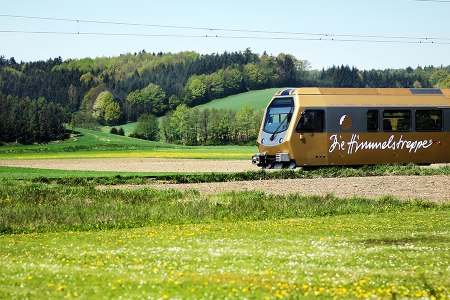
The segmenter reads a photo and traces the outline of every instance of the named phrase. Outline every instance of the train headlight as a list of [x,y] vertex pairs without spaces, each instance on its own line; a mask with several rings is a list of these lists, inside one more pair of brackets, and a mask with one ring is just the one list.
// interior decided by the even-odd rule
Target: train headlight
[[280,138],[279,141],[280,145],[282,143],[283,139],[284,138]]
[[265,140],[263,137],[261,140],[261,144],[264,144]]

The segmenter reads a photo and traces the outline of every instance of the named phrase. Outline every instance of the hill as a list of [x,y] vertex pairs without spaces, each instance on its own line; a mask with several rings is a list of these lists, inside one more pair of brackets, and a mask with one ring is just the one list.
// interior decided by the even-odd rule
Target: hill
[[238,110],[244,106],[249,104],[252,108],[259,109],[264,109],[267,105],[270,100],[273,96],[281,88],[272,88],[268,89],[254,91],[251,91],[214,100],[208,103],[202,105],[196,106],[200,109],[225,109]]
[[[195,106],[200,109],[229,109],[237,111],[246,105],[250,105],[253,109],[265,109],[265,108],[270,100],[277,91],[282,88],[270,88],[272,89],[267,89],[247,92],[219,99],[214,100],[206,104]],[[123,128],[127,136],[132,133],[137,123],[133,122],[122,125],[114,126],[102,126],[102,132],[109,133],[112,127],[120,128],[121,127]]]

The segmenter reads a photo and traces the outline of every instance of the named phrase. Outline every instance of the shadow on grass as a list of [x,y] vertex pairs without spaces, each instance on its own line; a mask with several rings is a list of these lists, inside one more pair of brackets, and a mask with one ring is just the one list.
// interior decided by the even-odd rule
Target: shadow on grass
[[417,237],[397,238],[387,238],[373,239],[361,240],[357,241],[357,242],[369,245],[396,245],[419,244],[446,243],[450,243],[450,238],[442,236],[415,236]]

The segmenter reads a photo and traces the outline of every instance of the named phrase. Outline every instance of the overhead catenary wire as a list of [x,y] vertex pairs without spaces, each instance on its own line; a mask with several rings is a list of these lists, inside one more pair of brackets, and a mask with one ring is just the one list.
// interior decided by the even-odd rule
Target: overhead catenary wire
[[[450,38],[444,37],[428,37],[406,36],[371,35],[326,33],[304,32],[274,31],[225,28],[182,26],[154,24],[119,22],[96,20],[90,20],[63,18],[32,16],[4,14],[0,14],[0,17],[32,19],[62,22],[72,22],[77,24],[77,32],[65,31],[49,31],[27,30],[0,30],[0,33],[37,34],[82,35],[115,36],[157,37],[196,38],[246,39],[279,40],[318,41],[355,42],[380,43],[395,43],[418,44],[435,44],[446,45],[450,44]],[[209,33],[213,32],[215,34],[161,34],[139,33],[134,32],[128,33],[106,32],[94,32],[80,31],[79,23],[90,23],[108,25],[133,26],[198,31],[205,31]],[[235,35],[217,34],[222,32],[227,33],[240,33],[248,35]],[[248,34],[261,34],[264,36],[252,35]],[[426,1],[424,0],[414,0],[417,1]]]
[[0,30],[0,33],[11,33],[34,34],[45,34],[68,35],[81,35],[87,36],[91,35],[96,36],[118,36],[151,37],[163,37],[186,38],[201,38],[234,39],[245,39],[268,40],[286,40],[309,41],[318,41],[341,42],[355,42],[378,43],[391,43],[414,44],[431,44],[450,45],[450,42],[442,42],[424,39],[424,40],[409,41],[407,40],[381,40],[383,39],[374,40],[334,38],[329,36],[324,37],[310,38],[280,37],[247,36],[216,35],[198,35],[176,34],[156,34],[134,33],[91,32],[74,32],[52,31],[35,31],[13,30]]

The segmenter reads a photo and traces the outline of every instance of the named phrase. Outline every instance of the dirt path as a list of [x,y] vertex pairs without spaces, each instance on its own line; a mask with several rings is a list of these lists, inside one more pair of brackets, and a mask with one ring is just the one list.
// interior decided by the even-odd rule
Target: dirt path
[[179,184],[150,184],[145,186],[141,185],[123,185],[111,187],[100,187],[103,188],[115,188],[124,189],[150,187],[158,189],[175,189],[184,191],[192,189],[198,190],[201,193],[218,193],[231,190],[240,191],[252,191],[259,190],[276,194],[299,193],[303,195],[325,195],[332,193],[338,197],[348,197],[359,196],[373,199],[388,195],[393,195],[399,199],[408,200],[419,199],[428,200],[439,203],[450,202],[450,176],[378,176],[373,177],[333,178],[299,179],[227,182],[215,183]]
[[180,172],[184,173],[191,172],[241,172],[251,170],[258,170],[259,168],[253,165],[250,160],[215,160],[193,159],[170,159],[148,158],[102,158],[98,159],[95,158],[91,159],[57,159],[35,160],[0,160],[0,166],[26,167],[33,168],[51,169],[74,170],[109,171],[132,172]]

